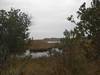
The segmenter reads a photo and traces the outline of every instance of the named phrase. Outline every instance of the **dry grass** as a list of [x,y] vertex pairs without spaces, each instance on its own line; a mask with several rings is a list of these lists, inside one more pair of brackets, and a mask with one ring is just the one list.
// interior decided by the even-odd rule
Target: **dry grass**
[[0,74],[1,75],[65,75],[62,73],[60,73],[64,71],[60,69],[62,69],[64,68],[60,66],[63,64],[59,63],[58,62],[58,58],[54,57],[50,57],[52,58],[47,58],[33,59],[27,59],[29,58],[25,59],[17,59],[13,58],[10,62],[10,67],[9,65],[6,69],[2,70],[1,71],[2,74]]
[[57,44],[53,43],[48,43],[47,41],[43,40],[34,40],[33,42],[32,40],[29,46],[29,48],[34,50],[45,49],[56,47],[54,46]]

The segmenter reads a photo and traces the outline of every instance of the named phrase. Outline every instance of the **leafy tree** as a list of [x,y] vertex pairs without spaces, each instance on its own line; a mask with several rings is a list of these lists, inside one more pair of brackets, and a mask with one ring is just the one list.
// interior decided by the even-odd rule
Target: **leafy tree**
[[[87,73],[87,68],[86,70],[87,66],[86,68],[87,64],[87,60],[85,55],[86,53],[83,47],[85,46],[83,45],[87,43],[84,42],[90,42],[91,39],[92,42],[91,43],[92,43],[96,46],[95,47],[94,49],[96,49],[91,51],[93,51],[92,53],[95,53],[96,58],[98,54],[99,56],[100,54],[100,43],[99,45],[100,41],[100,0],[94,0],[91,2],[91,6],[87,8],[86,7],[86,3],[84,3],[82,4],[77,12],[78,15],[77,18],[79,20],[75,21],[72,14],[69,18],[68,16],[68,20],[77,25],[76,26],[74,29],[75,30],[69,31],[65,30],[64,34],[65,36],[65,41],[66,43],[64,44],[68,45],[65,47],[67,47],[65,51],[63,52],[66,52],[66,59],[65,59],[68,66],[67,66],[69,71],[71,72],[71,75],[86,75]],[[89,50],[88,54],[91,54],[90,51]],[[90,43],[91,46],[92,47],[92,46]],[[92,48],[89,49],[90,50]]]
[[89,41],[90,39],[92,44],[93,43],[95,47],[94,48],[94,52],[97,59],[99,55],[100,57],[100,0],[92,0],[91,5],[90,7],[86,8],[86,3],[84,3],[82,4],[77,12],[78,16],[77,18],[79,19],[79,22],[76,22],[73,17],[73,16],[72,14],[69,18],[68,16],[68,20],[76,24],[76,28],[75,26],[74,31],[76,34],[76,38],[82,39],[83,41],[84,37],[86,40],[86,37]]
[[77,22],[75,21],[72,15],[69,17],[68,16],[68,20],[76,24],[77,25],[74,30],[75,30],[78,32],[76,33],[78,37],[79,34],[81,37],[81,38],[84,37],[88,37],[90,39],[94,39],[98,32],[99,30],[100,32],[100,24],[99,26],[100,22],[100,12],[99,14],[100,10],[100,1],[98,0],[93,0],[91,3],[91,7],[86,8],[86,3],[83,3],[83,5],[81,5],[78,11],[77,10],[78,16],[77,18],[81,21]]
[[28,34],[27,30],[28,32],[28,27],[29,27],[31,23],[31,19],[27,14],[23,12],[19,9],[14,9],[12,7],[10,11],[2,10],[0,10],[0,54],[1,52],[3,56],[4,55],[3,52],[8,52],[17,50],[25,48],[24,47],[25,41],[28,37],[29,32]]
[[8,12],[8,15],[9,19],[7,21],[8,26],[7,24],[8,36],[8,40],[9,44],[8,45],[9,49],[14,50],[22,48],[24,45],[25,38],[26,40],[28,37],[28,31],[27,33],[28,29],[28,25],[29,26],[31,22],[30,21],[30,17],[26,14],[22,12],[18,9],[17,10],[13,9],[10,9],[12,10]]

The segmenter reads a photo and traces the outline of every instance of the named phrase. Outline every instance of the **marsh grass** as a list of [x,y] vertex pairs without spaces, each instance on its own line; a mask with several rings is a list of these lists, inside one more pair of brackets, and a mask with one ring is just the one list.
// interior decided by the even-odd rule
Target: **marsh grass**
[[9,59],[9,63],[8,64],[10,65],[8,65],[3,69],[0,70],[0,75],[65,75],[65,71],[63,70],[65,70],[63,65],[62,58],[58,57],[50,57],[48,58],[40,58],[36,59],[24,58],[25,59],[15,58]]

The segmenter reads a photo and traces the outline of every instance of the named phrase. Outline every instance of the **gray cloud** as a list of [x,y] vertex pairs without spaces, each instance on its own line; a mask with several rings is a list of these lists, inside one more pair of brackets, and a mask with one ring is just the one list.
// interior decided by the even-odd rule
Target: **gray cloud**
[[86,3],[87,1],[89,5],[90,0],[0,0],[0,9],[5,9],[9,10],[11,7],[23,9],[22,10],[25,12],[32,15],[33,16],[32,23],[33,21],[32,25],[33,24],[30,28],[30,33],[31,31],[30,37],[40,38],[51,37],[63,37],[63,32],[65,29],[69,29],[69,30],[73,28],[74,26],[73,24],[67,21],[65,21],[65,18],[72,14],[76,14],[75,13],[78,9],[81,4],[85,1]]

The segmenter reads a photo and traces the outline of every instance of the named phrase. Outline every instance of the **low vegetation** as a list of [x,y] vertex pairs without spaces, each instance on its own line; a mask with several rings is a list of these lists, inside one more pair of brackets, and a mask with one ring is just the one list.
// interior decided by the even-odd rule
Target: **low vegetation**
[[[5,68],[0,69],[0,75],[65,75],[63,73],[63,69],[62,64],[63,66],[62,61],[62,59],[55,57],[57,58],[53,57],[48,57],[50,58],[42,58],[34,59],[26,58],[22,59],[18,58],[13,58],[9,60],[9,65]],[[60,63],[59,61],[60,59]]]

